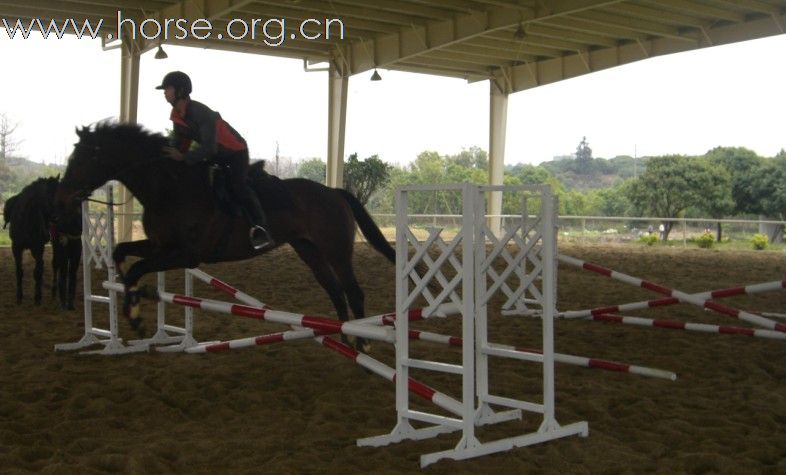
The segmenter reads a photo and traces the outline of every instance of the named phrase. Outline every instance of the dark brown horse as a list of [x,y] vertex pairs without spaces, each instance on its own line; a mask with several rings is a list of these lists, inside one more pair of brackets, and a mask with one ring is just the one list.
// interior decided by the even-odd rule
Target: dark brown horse
[[16,195],[8,199],[4,206],[4,228],[10,224],[9,234],[12,244],[12,251],[16,268],[16,300],[17,304],[21,303],[23,298],[23,256],[24,250],[29,249],[35,261],[33,274],[34,280],[34,304],[41,304],[43,265],[43,256],[45,244],[50,240],[49,230],[53,212],[53,200],[58,184],[58,177],[38,178],[25,187]]
[[61,217],[50,226],[50,234],[52,250],[52,267],[53,271],[52,282],[52,296],[58,298],[62,309],[67,310],[74,310],[77,274],[81,262],[82,252],[82,243],[81,239],[82,227],[82,217],[80,213]]
[[[77,130],[78,139],[56,197],[59,210],[73,210],[93,191],[109,180],[118,180],[128,188],[144,207],[143,226],[148,239],[119,243],[112,254],[120,271],[127,256],[142,257],[121,274],[126,290],[125,310],[133,328],[138,328],[141,321],[138,314],[139,280],[144,274],[178,268],[193,268],[202,263],[247,259],[271,250],[254,251],[248,240],[249,222],[239,213],[228,213],[216,203],[207,164],[189,165],[164,158],[161,151],[167,140],[163,135],[148,132],[136,125],[120,124],[100,124],[91,129]],[[269,228],[277,246],[289,243],[310,268],[319,284],[326,290],[342,322],[348,320],[347,301],[355,318],[364,318],[364,294],[357,281],[352,266],[352,255],[357,223],[368,242],[391,262],[395,262],[395,252],[360,202],[347,191],[328,187],[306,179],[280,179],[266,174],[261,166],[255,165],[249,171],[249,179],[268,216]]]

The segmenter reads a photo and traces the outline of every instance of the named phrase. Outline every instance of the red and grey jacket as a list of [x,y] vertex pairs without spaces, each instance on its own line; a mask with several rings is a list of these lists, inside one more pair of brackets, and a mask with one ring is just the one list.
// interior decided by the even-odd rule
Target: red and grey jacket
[[[205,160],[218,159],[239,151],[247,150],[247,143],[240,134],[225,121],[221,117],[219,113],[199,102],[188,99],[173,108],[170,117],[173,123],[174,131],[171,145],[182,152],[186,162],[191,164]],[[192,141],[200,145],[191,151],[190,148]]]

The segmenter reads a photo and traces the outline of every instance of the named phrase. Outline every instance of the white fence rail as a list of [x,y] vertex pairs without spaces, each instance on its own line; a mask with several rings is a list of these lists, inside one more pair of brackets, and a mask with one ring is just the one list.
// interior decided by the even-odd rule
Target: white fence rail
[[[563,242],[596,243],[620,243],[636,241],[643,234],[651,231],[657,234],[661,223],[673,222],[669,241],[681,241],[686,247],[689,240],[708,230],[714,234],[718,222],[722,223],[723,236],[735,240],[749,240],[754,234],[761,233],[767,234],[765,227],[778,227],[782,230],[786,225],[786,221],[697,218],[618,217],[558,215],[559,235],[558,239]],[[457,214],[418,214],[411,217],[421,222],[423,226],[454,228],[460,227],[462,216]],[[395,214],[372,213],[372,216],[380,227],[395,229]],[[141,213],[134,213],[132,220],[134,224],[134,239],[140,239],[144,237],[141,225]],[[513,215],[501,215],[502,229],[519,217]],[[392,240],[394,235],[392,231],[386,234]]]

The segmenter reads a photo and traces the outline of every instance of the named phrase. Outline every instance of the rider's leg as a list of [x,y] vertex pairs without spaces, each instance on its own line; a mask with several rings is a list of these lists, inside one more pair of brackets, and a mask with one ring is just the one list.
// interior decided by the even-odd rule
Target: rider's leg
[[231,185],[237,199],[248,215],[251,222],[250,238],[252,246],[256,249],[261,249],[272,245],[274,241],[267,230],[267,220],[263,209],[255,193],[249,186],[246,180],[248,165],[249,161],[247,151],[243,151],[232,157],[229,168]]

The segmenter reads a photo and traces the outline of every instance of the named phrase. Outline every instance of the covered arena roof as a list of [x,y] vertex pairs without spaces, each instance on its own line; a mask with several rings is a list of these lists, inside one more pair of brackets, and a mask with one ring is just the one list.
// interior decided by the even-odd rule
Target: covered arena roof
[[[108,45],[116,40],[118,12],[138,25],[147,18],[163,24],[167,19],[210,20],[214,28],[210,39],[166,38],[163,43],[299,58],[310,64],[330,61],[343,76],[353,75],[379,68],[464,78],[470,81],[493,79],[507,94],[649,57],[784,33],[786,0],[463,0],[231,0],[134,0],[124,1],[98,0],[0,0],[0,17],[9,21],[39,19],[44,22],[73,18],[78,24],[88,17],[95,23],[103,19],[102,37]],[[256,18],[256,38],[230,39],[216,37],[234,19],[243,19],[249,27]],[[270,23],[267,37],[262,30],[263,21],[284,18],[286,35],[280,45],[271,46],[271,38],[280,34],[279,23]],[[157,47],[160,40],[137,37],[142,51]],[[330,38],[325,37],[325,23],[333,18],[341,21],[330,23]],[[236,21],[234,32],[239,37],[244,27]]]

